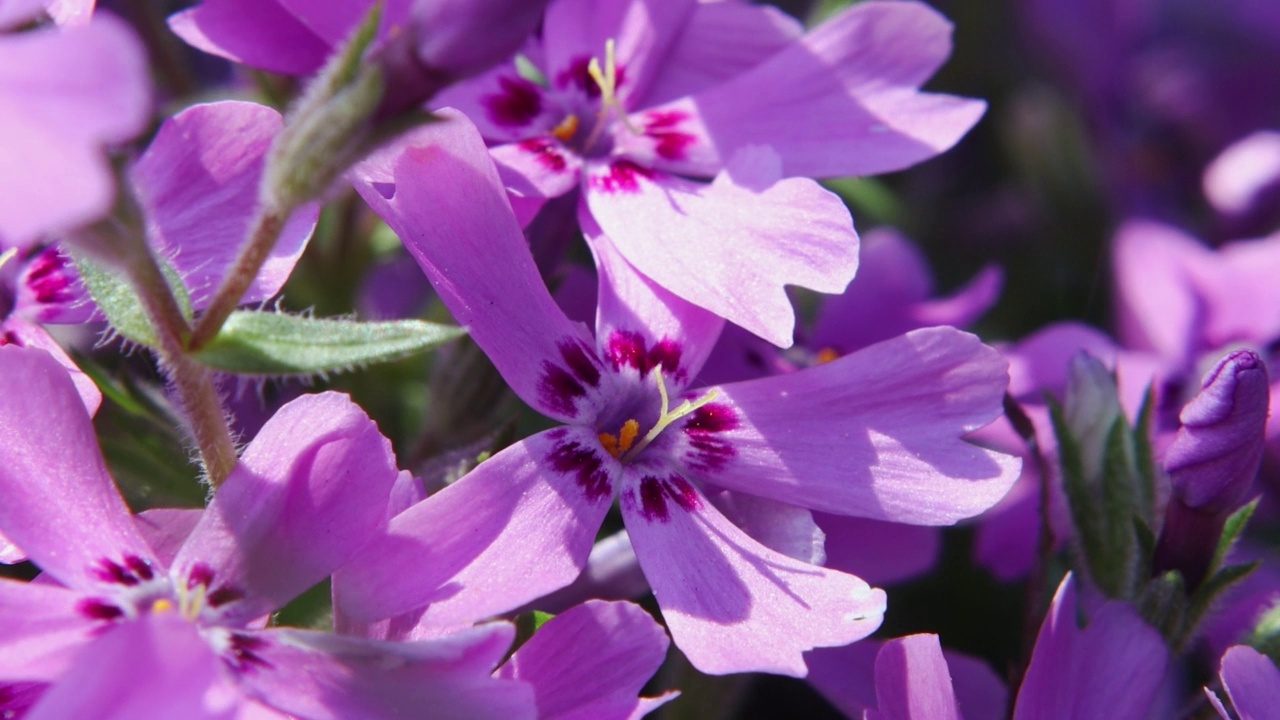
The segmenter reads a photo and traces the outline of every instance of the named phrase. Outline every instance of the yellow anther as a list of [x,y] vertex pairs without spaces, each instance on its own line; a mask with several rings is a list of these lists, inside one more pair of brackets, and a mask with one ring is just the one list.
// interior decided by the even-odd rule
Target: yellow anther
[[833,348],[827,347],[818,351],[815,356],[814,364],[825,364],[837,359],[840,357],[840,353]]
[[556,127],[551,130],[551,134],[563,142],[568,142],[574,137],[580,127],[580,122],[577,116],[573,114],[568,114]]
[[1,254],[0,255],[0,269],[9,261],[17,255],[17,248],[10,248],[10,249]]
[[152,605],[150,610],[154,613],[161,614],[171,612],[175,609],[175,607],[172,601],[165,598],[156,600]]
[[[638,455],[669,426],[677,420],[693,412],[714,400],[718,395],[718,390],[714,388],[702,396],[691,401],[686,400],[672,410],[669,406],[669,399],[662,373],[661,365],[654,369],[661,400],[661,410],[659,418],[638,444],[625,453],[621,459],[625,462],[629,461]],[[624,434],[627,429],[624,424]],[[638,424],[636,428],[638,433]]]
[[598,438],[603,448],[616,458],[630,450],[639,434],[639,423],[633,419],[629,419],[622,426],[618,436],[608,433],[599,433]]
[[603,448],[615,458],[619,456],[618,443],[618,438],[612,434],[608,433],[599,433],[598,439]]

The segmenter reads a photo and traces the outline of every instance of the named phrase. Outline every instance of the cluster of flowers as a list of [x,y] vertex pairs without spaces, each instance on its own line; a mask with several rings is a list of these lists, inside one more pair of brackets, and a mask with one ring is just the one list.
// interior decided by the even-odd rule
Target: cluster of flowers
[[[922,251],[889,227],[856,233],[840,179],[898,172],[948,151],[981,120],[983,102],[921,89],[952,54],[950,21],[919,0],[865,0],[836,9],[809,27],[774,7],[739,0],[205,0],[156,22],[129,24],[89,0],[0,0],[0,718],[633,718],[677,708],[710,675],[769,673],[802,678],[851,718],[1277,717],[1280,569],[1255,528],[1273,522],[1280,422],[1268,420],[1280,343],[1280,235],[1269,210],[1280,186],[1280,117],[1265,107],[1246,130],[1204,172],[1203,193],[1231,235],[1274,234],[1211,247],[1154,218],[1170,197],[1185,198],[1174,177],[1143,178],[1121,154],[1128,128],[1115,120],[1128,72],[1151,73],[1152,56],[1178,46],[1185,9],[1174,1],[1140,18],[1112,3],[1028,3],[1027,30],[1096,112],[1084,133],[1094,138],[1113,207],[1116,339],[1080,322],[1058,322],[995,348],[962,330],[999,301],[1006,274],[994,264],[940,298]],[[878,588],[925,576],[944,544],[939,528],[972,520],[973,565],[1027,589],[1024,655],[1004,680],[984,660],[947,650],[936,633],[867,640],[885,622],[894,594]],[[410,266],[391,262],[368,273],[362,312],[378,322],[265,309],[286,285],[303,287],[307,258],[335,250],[322,237],[367,257],[393,232]],[[372,404],[335,392],[229,393],[237,380],[275,389],[273,377],[322,377],[434,349],[430,403],[416,415],[401,411],[421,387],[385,374]],[[284,116],[268,105],[233,99],[192,105],[180,82],[153,86],[151,58],[213,55],[289,104]],[[198,501],[167,504],[144,446],[164,445],[169,433],[192,449]],[[105,328],[136,354],[89,348],[75,332],[50,334],[49,325]],[[1106,55],[1060,39],[1073,27],[1114,29]],[[394,446],[378,425],[414,417],[407,434],[426,438],[414,453]],[[124,413],[154,424],[103,449]],[[1278,13],[1242,0],[1233,23],[1272,22]],[[457,325],[404,318],[444,307]],[[157,96],[185,107],[153,123]],[[1244,131],[1204,141],[1215,153]],[[226,76],[193,80],[229,93]]]

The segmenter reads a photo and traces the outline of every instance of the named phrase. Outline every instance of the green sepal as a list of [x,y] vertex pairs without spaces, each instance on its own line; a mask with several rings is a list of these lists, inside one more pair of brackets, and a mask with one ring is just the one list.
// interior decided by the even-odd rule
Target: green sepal
[[1140,515],[1149,526],[1154,524],[1155,508],[1155,491],[1160,471],[1155,460],[1153,444],[1151,440],[1155,401],[1153,386],[1149,385],[1145,392],[1132,435],[1135,468],[1138,474],[1137,484]]
[[1183,630],[1189,608],[1184,579],[1179,571],[1169,571],[1147,583],[1137,598],[1136,606],[1141,616],[1151,625],[1161,630],[1162,634],[1168,641],[1173,642]]
[[466,334],[462,328],[416,320],[403,320],[383,322],[361,322],[337,319],[322,319],[262,311],[239,311],[232,314],[214,339],[194,355],[200,362],[213,369],[237,374],[269,376],[312,375],[345,371],[360,366],[397,359],[431,349]]
[[555,614],[535,610],[520,614],[515,619],[516,635],[511,648],[508,653],[508,657],[513,654],[530,639],[549,621],[555,618]]
[[1280,664],[1280,600],[1263,614],[1245,642],[1255,649],[1271,658],[1273,662]]
[[1256,498],[1230,515],[1225,522],[1214,555],[1207,573],[1211,575],[1221,567],[1229,553],[1243,533],[1259,503],[1260,498]]
[[[74,262],[85,287],[114,330],[129,341],[152,348],[158,348],[159,342],[137,292],[126,278],[107,269],[80,253],[73,253]],[[177,272],[163,259],[157,258],[157,262],[168,283],[182,313],[189,321],[192,316],[190,299],[186,288]]]
[[1219,570],[1202,583],[1191,596],[1191,604],[1186,627],[1188,634],[1194,630],[1204,616],[1222,594],[1245,578],[1261,565],[1261,561],[1254,561],[1225,567]]
[[1119,417],[1113,423],[1108,432],[1101,482],[1105,548],[1100,549],[1098,557],[1090,559],[1093,567],[1103,575],[1095,578],[1110,597],[1129,597],[1135,588],[1138,545],[1134,529],[1134,519],[1138,517],[1135,499],[1135,473],[1129,429],[1123,417]]

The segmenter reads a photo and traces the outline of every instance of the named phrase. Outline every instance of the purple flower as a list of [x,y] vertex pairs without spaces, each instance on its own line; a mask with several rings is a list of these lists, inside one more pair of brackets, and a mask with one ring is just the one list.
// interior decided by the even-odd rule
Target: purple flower
[[917,331],[807,371],[753,382],[693,390],[692,383],[723,322],[718,317],[682,301],[637,273],[589,226],[588,235],[602,275],[595,337],[562,314],[539,277],[481,138],[466,121],[452,120],[419,133],[355,169],[358,191],[406,242],[443,300],[526,403],[566,425],[526,438],[486,461],[462,480],[396,517],[369,560],[335,577],[337,605],[360,623],[425,606],[424,619],[446,626],[520,605],[574,580],[585,562],[597,530],[616,496],[635,550],[678,646],[704,671],[721,673],[752,669],[803,675],[802,650],[851,642],[875,629],[885,597],[855,577],[808,564],[814,548],[802,513],[791,513],[794,532],[781,533],[803,561],[764,546],[732,524],[710,499],[721,489],[805,509],[921,524],[947,524],[981,511],[999,499],[1018,472],[1016,460],[967,444],[962,435],[994,419],[1006,381],[1004,362],[972,336],[945,327]]
[[103,152],[104,147],[131,139],[143,129],[149,117],[151,101],[145,53],[131,31],[119,20],[102,14],[86,26],[0,35],[0,135],[6,139],[0,146],[0,247],[27,247],[44,234],[73,229],[102,217],[110,210],[114,195],[112,172]]
[[950,148],[980,118],[985,106],[979,101],[922,93],[917,89],[950,54],[950,24],[932,9],[915,2],[861,2],[804,36],[796,21],[771,8],[737,2],[700,3],[689,0],[559,0],[548,7],[540,40],[527,44],[517,61],[442,93],[437,102],[466,112],[489,143],[506,187],[524,202],[539,202],[580,189],[579,220],[584,227],[598,225],[631,265],[663,288],[782,347],[791,344],[794,316],[783,286],[793,284],[825,292],[842,292],[857,268],[857,238],[843,203],[806,177],[865,175],[905,168]]
[[1090,607],[1079,598],[1074,579],[1069,574],[1059,587],[1040,630],[1015,706],[1014,720],[1070,720],[1078,718],[1142,719],[1153,705],[1169,662],[1169,651],[1159,633],[1145,623],[1132,607],[1119,601],[1110,601]]
[[1266,210],[1262,205],[1274,201],[1280,191],[1280,132],[1273,130],[1255,132],[1233,143],[1220,153],[1205,169],[1202,181],[1204,195],[1219,212],[1232,217],[1239,217]]
[[397,474],[390,446],[363,412],[343,396],[331,393],[305,397],[282,408],[245,450],[241,460],[168,564],[143,538],[108,475],[87,414],[61,366],[41,351],[3,346],[0,357],[0,430],[7,439],[0,451],[0,526],[54,582],[0,582],[0,679],[51,683],[29,717],[42,718],[99,716],[114,711],[120,717],[226,717],[248,699],[303,717],[389,717],[407,707],[431,704],[448,717],[507,716],[529,705],[528,689],[488,678],[512,638],[510,625],[490,625],[431,643],[378,643],[315,632],[263,627],[260,619],[352,559],[385,522],[387,495]]
[[[1231,648],[1222,656],[1219,676],[1239,720],[1263,720],[1274,717],[1277,709],[1280,705],[1280,671],[1271,659],[1248,646],[1240,645]],[[1216,694],[1207,688],[1204,692],[1223,720],[1234,720],[1232,716]]]

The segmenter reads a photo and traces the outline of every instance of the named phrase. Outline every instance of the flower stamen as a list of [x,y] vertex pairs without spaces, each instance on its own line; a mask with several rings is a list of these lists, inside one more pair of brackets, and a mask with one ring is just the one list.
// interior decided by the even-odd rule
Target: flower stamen
[[631,124],[617,96],[616,42],[612,37],[606,41],[605,64],[602,71],[599,59],[594,57],[590,60],[587,69],[588,73],[600,89],[601,95],[601,103],[594,128],[587,140],[583,143],[583,147],[589,148],[598,140],[604,128],[608,113],[615,109],[620,120],[626,128],[634,134],[639,135],[640,131]]
[[677,420],[690,414],[714,400],[718,395],[718,389],[713,388],[703,395],[693,400],[685,400],[672,410],[669,405],[669,397],[662,374],[662,366],[656,366],[654,371],[661,400],[661,411],[658,419],[638,444],[631,448],[619,459],[624,463],[630,461],[636,457],[668,427]]

